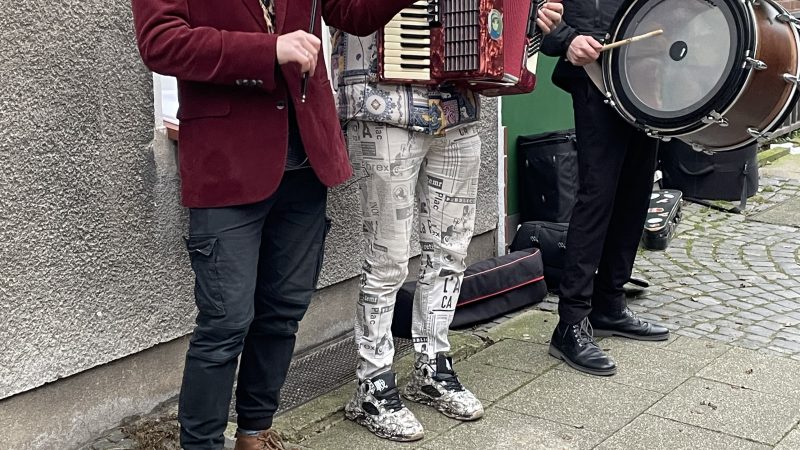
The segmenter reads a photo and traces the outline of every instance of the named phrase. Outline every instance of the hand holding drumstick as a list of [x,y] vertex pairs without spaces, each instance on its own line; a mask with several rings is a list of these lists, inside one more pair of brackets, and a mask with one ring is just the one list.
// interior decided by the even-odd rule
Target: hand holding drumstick
[[649,38],[657,36],[663,34],[663,29],[659,29],[654,31],[640,35],[625,39],[614,42],[609,44],[603,45],[600,51],[605,51],[609,50],[626,45]]
[[570,45],[567,52],[567,59],[573,64],[577,66],[584,66],[597,60],[602,52],[626,45],[662,34],[664,30],[660,29],[642,35],[636,36],[605,45],[602,44],[590,36],[580,35],[575,38]]

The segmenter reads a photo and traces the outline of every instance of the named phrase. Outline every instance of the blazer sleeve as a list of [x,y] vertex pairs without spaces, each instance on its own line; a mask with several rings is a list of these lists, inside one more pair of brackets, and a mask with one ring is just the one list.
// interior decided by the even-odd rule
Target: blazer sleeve
[[401,10],[413,4],[416,0],[323,0],[323,18],[328,25],[352,35],[361,36],[367,36],[377,31],[384,26]]
[[261,89],[271,91],[275,88],[277,59],[276,53],[277,35],[259,32],[244,32],[220,30],[208,27],[191,27],[188,22],[188,10],[186,0],[132,0],[134,24],[139,51],[146,66],[152,71],[185,80],[223,84],[236,84],[237,80],[259,80]]
[[562,57],[566,56],[569,47],[574,39],[579,35],[578,31],[562,21],[554,31],[543,37],[541,52],[548,56],[558,57]]

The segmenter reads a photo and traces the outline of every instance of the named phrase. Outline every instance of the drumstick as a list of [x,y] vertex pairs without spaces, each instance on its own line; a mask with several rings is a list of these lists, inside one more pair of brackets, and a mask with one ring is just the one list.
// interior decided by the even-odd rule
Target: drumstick
[[[318,0],[312,0],[312,4],[311,19],[309,29],[309,34],[314,34],[317,6]],[[305,104],[308,83],[309,73],[305,72],[302,77],[301,94],[301,102]]]
[[659,29],[654,31],[644,34],[625,39],[608,44],[604,45],[601,50],[601,52],[619,47],[662,34],[664,29]]

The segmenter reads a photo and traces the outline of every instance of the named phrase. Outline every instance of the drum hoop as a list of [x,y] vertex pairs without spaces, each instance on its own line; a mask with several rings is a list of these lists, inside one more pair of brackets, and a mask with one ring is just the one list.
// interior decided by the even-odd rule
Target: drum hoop
[[[789,109],[795,106],[800,98],[800,87],[796,83],[792,89],[792,93],[780,112],[773,121],[762,132],[766,134],[776,129],[785,120],[785,116]],[[717,147],[708,150],[717,151],[724,151],[735,150],[751,144],[760,138],[753,137],[743,143],[738,143],[734,146],[722,147]],[[800,53],[800,31],[797,27],[790,24],[790,28],[795,40],[796,47]],[[768,3],[778,11],[787,11],[773,0],[757,0],[763,2]],[[751,5],[754,0],[742,0],[749,4],[750,8],[748,8],[755,23],[755,12]],[[736,99],[725,112],[729,111],[736,103],[744,93],[743,88]],[[800,77],[800,55],[798,55],[797,67],[795,69],[795,75]],[[755,71],[750,69],[745,87],[748,86]],[[689,135],[698,130],[694,130],[691,132],[675,135],[678,137]],[[711,124],[704,126],[698,129],[705,128]]]
[[[783,121],[788,110],[794,106],[800,97],[800,85],[795,83],[792,90],[793,92],[779,114],[777,114],[775,119],[763,132],[770,132],[776,129]],[[796,47],[798,51],[797,65],[794,75],[800,78],[800,31],[796,25],[788,24],[795,39]],[[775,8],[778,12],[783,11],[788,13],[788,11],[779,4],[773,0],[758,0],[763,2],[768,3]]]
[[[718,99],[708,101],[702,109],[704,114],[693,113],[703,117],[713,112],[726,113],[734,106],[753,76],[753,69],[744,67],[744,58],[753,55],[758,47],[758,35],[756,27],[756,19],[751,0],[739,0],[730,2],[734,5],[738,4],[745,8],[744,12],[732,6],[730,8],[736,20],[737,12],[744,23],[740,24],[734,21],[738,31],[749,31],[750,41],[742,44],[736,61],[731,71],[718,94]],[[603,78],[607,90],[605,94],[611,101],[612,106],[628,121],[635,126],[655,136],[675,137],[696,132],[711,125],[702,121],[701,118],[690,124],[672,127],[647,125],[638,120],[625,106],[616,90],[612,70],[615,54],[620,50],[616,49],[603,56]],[[637,5],[645,0],[633,0],[625,10],[620,10],[614,19],[616,26],[612,29],[611,39],[616,40],[621,30],[624,20]],[[745,71],[737,74],[738,69]],[[725,97],[730,99],[724,102]]]

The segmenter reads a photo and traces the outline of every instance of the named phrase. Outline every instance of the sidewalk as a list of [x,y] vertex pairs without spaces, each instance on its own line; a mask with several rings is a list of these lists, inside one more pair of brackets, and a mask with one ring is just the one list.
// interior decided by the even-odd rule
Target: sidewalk
[[581,374],[547,355],[547,343],[557,316],[547,312],[529,311],[492,329],[486,336],[495,343],[455,365],[460,377],[486,405],[486,416],[476,423],[461,423],[448,419],[428,407],[409,405],[426,428],[426,438],[418,443],[404,444],[389,442],[375,437],[337,412],[317,434],[312,427],[292,436],[292,429],[314,415],[314,411],[324,405],[342,405],[354,386],[349,385],[281,417],[276,425],[304,449],[343,449],[362,450],[411,448],[432,450],[509,449],[678,449],[683,448],[800,449],[800,362],[734,347],[715,341],[679,336],[663,343],[639,343],[613,338],[601,340],[601,345],[615,357],[621,369],[615,377],[601,378]]
[[[725,213],[693,204],[685,204],[683,221],[668,251],[660,252],[641,251],[635,270],[652,282],[646,294],[630,301],[631,308],[643,317],[665,324],[674,332],[670,342],[644,344],[611,338],[600,342],[619,362],[619,374],[605,379],[580,374],[546,354],[549,338],[557,319],[555,297],[529,310],[476,329],[451,334],[459,376],[485,403],[487,416],[475,423],[457,423],[424,406],[409,405],[426,428],[426,440],[405,445],[374,438],[368,431],[344,419],[342,408],[354,390],[352,382],[276,418],[275,427],[298,449],[461,449],[604,449],[757,448],[800,449],[800,217],[800,165],[783,158],[775,164],[795,179],[762,178],[760,193],[749,202],[746,216]],[[126,426],[84,447],[95,449],[139,448],[156,450],[176,448],[175,404],[168,404],[143,420],[151,421],[146,427]],[[411,358],[405,357],[395,365],[402,385],[411,369]],[[146,430],[130,435],[130,429]]]
[[[340,409],[354,388],[351,384],[279,418],[278,425],[299,448],[310,449],[520,449],[606,449],[757,448],[800,449],[800,223],[793,199],[800,198],[800,183],[791,157],[778,162],[793,179],[762,179],[760,193],[750,201],[747,216],[729,214],[687,203],[678,235],[666,252],[641,251],[636,270],[654,285],[646,294],[629,303],[642,316],[669,326],[674,336],[666,343],[640,343],[612,338],[600,342],[619,362],[619,374],[605,379],[581,374],[547,355],[547,344],[557,318],[555,297],[538,307],[545,311],[529,311],[491,328],[458,335],[458,341],[487,346],[455,365],[463,382],[487,404],[487,414],[480,422],[463,424],[447,419],[427,407],[410,405],[426,428],[426,440],[408,445],[379,440],[360,427],[344,419]],[[322,405],[335,405],[339,411],[320,421]],[[411,361],[405,361],[399,373],[405,376]]]

